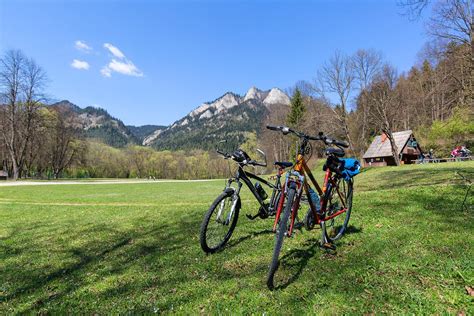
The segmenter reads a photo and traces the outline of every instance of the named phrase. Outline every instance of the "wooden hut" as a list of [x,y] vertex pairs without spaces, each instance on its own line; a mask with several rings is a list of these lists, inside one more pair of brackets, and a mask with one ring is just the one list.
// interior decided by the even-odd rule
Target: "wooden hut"
[[[390,141],[386,135],[383,134],[376,137],[371,144],[363,156],[363,166],[379,166],[396,165],[392,153]],[[410,164],[419,157],[422,151],[411,130],[405,130],[407,131],[395,132],[394,131],[393,136],[398,149],[398,154],[402,164]]]

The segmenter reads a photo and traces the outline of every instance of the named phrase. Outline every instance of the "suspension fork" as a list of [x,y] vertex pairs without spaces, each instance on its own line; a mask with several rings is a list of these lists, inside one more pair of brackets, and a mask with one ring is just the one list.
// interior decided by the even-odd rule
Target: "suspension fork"
[[[287,194],[287,190],[290,183],[296,183],[297,189],[297,196],[296,203],[292,207],[292,218],[291,227],[288,233],[291,234],[292,228],[298,207],[299,207],[299,203],[301,196],[303,184],[305,180],[304,176],[300,175],[300,173],[295,171],[288,171],[286,177],[285,182],[282,188],[280,199],[278,206],[273,228],[273,232],[275,233],[278,222],[280,218],[285,198]],[[298,179],[290,179],[290,176],[294,176]],[[294,202],[292,201],[287,201],[287,203]]]
[[301,198],[301,196],[304,190],[303,189],[304,183],[299,182],[298,184],[297,182],[297,197],[295,200],[295,202],[292,207],[291,218],[291,222],[290,227],[288,233],[288,237],[291,237],[293,230],[294,224],[297,214],[298,211]]
[[[232,190],[232,202],[231,209],[224,222],[225,225],[228,225],[234,214],[237,203],[239,199],[239,195],[242,184],[240,181],[239,177],[235,177],[237,178],[233,178],[229,179],[224,190],[225,191]],[[217,220],[220,221],[225,205],[225,200],[221,201],[217,215]],[[237,188],[233,188],[231,185],[234,181],[238,184]]]

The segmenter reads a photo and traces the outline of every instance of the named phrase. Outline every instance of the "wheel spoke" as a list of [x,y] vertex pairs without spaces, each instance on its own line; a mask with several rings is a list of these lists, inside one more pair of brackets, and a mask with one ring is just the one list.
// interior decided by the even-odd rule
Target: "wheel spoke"
[[327,212],[326,215],[329,216],[334,215],[342,210],[346,210],[345,211],[324,223],[327,237],[331,241],[339,239],[342,235],[347,225],[350,215],[352,200],[352,183],[346,181],[342,179],[339,179],[331,190],[328,200]]
[[239,204],[239,200],[237,197],[234,201],[233,194],[227,193],[223,193],[217,198],[211,206],[206,215],[201,228],[201,245],[204,251],[209,252],[213,252],[218,250],[223,247],[230,237],[235,226],[237,220]]

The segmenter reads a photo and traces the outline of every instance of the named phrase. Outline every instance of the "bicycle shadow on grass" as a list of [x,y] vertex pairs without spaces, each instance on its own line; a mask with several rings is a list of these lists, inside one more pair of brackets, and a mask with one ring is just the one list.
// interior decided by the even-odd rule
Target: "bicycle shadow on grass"
[[353,227],[352,225],[347,227],[344,233],[344,235],[355,234],[360,233],[362,232],[362,228],[361,228],[354,226]]
[[261,235],[269,234],[273,234],[273,231],[270,229],[265,229],[260,231],[248,234],[237,239],[233,241],[230,241],[224,249],[234,247],[245,241]]
[[[280,259],[279,269],[282,267],[288,269],[284,272],[289,272],[294,271],[287,280],[280,284],[277,284],[274,289],[277,290],[282,290],[286,288],[294,282],[299,279],[300,275],[305,269],[311,259],[317,254],[321,254],[325,253],[325,255],[330,256],[335,256],[337,253],[337,247],[335,250],[327,249],[321,247],[321,243],[319,239],[313,238],[306,241],[304,245],[310,244],[309,248],[303,249],[294,249],[283,255]],[[363,229],[350,225],[352,226],[348,226],[344,234],[350,234],[361,233]]]

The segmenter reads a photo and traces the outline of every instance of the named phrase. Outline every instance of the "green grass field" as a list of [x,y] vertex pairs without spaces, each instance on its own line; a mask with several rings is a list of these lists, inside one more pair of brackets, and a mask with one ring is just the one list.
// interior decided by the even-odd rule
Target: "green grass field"
[[474,287],[474,227],[473,190],[468,198],[470,211],[462,211],[461,206],[467,188],[456,175],[455,170],[474,178],[474,162],[380,168],[366,170],[356,178],[354,202],[349,232],[338,242],[336,253],[329,253],[319,248],[320,230],[297,232],[294,238],[287,239],[283,247],[281,270],[286,276],[280,289],[272,292],[266,289],[265,280],[275,237],[269,232],[272,222],[268,220],[249,221],[243,214],[255,212],[257,207],[246,190],[243,196],[243,206],[239,222],[228,247],[215,255],[206,255],[201,251],[198,240],[199,226],[205,211],[224,186],[224,180],[195,183],[155,183],[0,187],[0,314],[49,312],[53,314],[71,312],[84,314],[127,313],[217,313],[292,314],[307,313],[330,314],[408,313],[439,314],[474,313],[474,297],[468,295],[465,287]]

